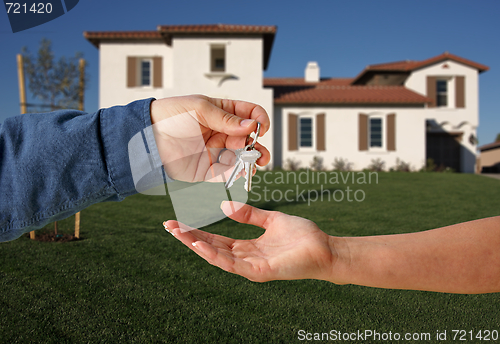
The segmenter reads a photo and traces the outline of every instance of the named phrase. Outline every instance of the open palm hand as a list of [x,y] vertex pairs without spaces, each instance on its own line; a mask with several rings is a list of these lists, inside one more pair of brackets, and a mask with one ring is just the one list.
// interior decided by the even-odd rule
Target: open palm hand
[[313,222],[303,218],[287,215],[279,212],[262,210],[248,205],[235,202],[224,202],[221,207],[225,214],[235,221],[255,225],[265,229],[265,233],[256,239],[246,240],[238,240],[194,229],[186,230],[186,226],[174,221],[169,221],[165,223],[168,230],[187,246],[211,264],[219,267],[229,272],[243,276],[253,281],[263,282],[273,280],[308,279],[326,279],[331,276],[331,271],[337,259],[337,254],[331,238],[317,227]]

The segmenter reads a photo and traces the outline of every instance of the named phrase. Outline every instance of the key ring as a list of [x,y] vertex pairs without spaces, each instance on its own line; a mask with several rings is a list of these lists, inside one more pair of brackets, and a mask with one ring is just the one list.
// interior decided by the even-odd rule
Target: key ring
[[251,134],[248,135],[246,140],[245,143],[245,151],[247,147],[251,149],[249,150],[253,150],[256,143],[258,139],[260,132],[261,125],[258,121],[257,123],[257,127],[256,134],[252,143],[253,144],[248,145],[248,142],[251,136],[250,136]]

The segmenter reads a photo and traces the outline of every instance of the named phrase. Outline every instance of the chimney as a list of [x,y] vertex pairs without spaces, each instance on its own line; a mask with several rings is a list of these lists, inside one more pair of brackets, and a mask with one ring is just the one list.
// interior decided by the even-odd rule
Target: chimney
[[317,62],[308,62],[308,63],[305,69],[305,81],[308,82],[319,82],[320,80],[320,69]]

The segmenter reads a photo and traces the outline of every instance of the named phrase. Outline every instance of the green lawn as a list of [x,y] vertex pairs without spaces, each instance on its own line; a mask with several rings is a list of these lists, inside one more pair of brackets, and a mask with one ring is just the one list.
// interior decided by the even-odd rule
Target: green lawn
[[[320,281],[278,281],[259,284],[225,272],[206,263],[164,230],[161,221],[175,218],[169,197],[135,195],[120,203],[107,203],[95,205],[82,212],[82,240],[68,243],[46,243],[32,241],[25,237],[12,242],[0,244],[0,343],[31,342],[56,343],[86,342],[91,343],[169,343],[176,342],[281,343],[304,342],[297,339],[300,330],[310,333],[332,331],[351,332],[370,330],[380,333],[430,333],[435,343],[436,331],[446,331],[449,343],[454,330],[477,331],[500,330],[500,294],[460,295],[412,291],[386,290],[355,286],[340,286]],[[362,184],[347,182],[300,185],[299,192],[305,190],[305,199],[297,197],[295,184],[276,184],[254,183],[255,194],[250,194],[250,204],[308,218],[314,221],[327,233],[344,236],[376,235],[419,231],[500,214],[500,181],[477,175],[426,173],[380,173],[378,183]],[[262,230],[225,219],[204,228],[211,232],[242,238],[256,237]],[[354,191],[363,190],[365,201],[346,201],[347,187]],[[307,191],[321,190],[325,199],[308,204]],[[59,222],[60,231],[70,233],[74,222],[74,217]],[[327,200],[326,196],[336,191],[337,200],[344,192],[344,201]],[[265,186],[268,198],[274,193],[274,200],[265,202]],[[291,190],[287,195],[292,203],[278,197]],[[268,180],[275,180],[281,172],[275,172]]]

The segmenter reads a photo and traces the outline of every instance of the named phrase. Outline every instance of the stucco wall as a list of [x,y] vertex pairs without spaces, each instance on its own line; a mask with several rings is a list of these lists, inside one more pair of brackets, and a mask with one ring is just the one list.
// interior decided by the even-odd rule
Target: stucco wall
[[[158,98],[192,94],[202,94],[213,97],[246,100],[260,105],[268,112],[272,122],[273,112],[273,89],[263,89],[263,45],[261,37],[246,36],[242,38],[231,37],[221,38],[194,37],[174,38],[171,46],[166,45],[163,41],[144,43],[131,42],[109,43],[102,42],[100,46],[99,61],[99,107],[105,107],[127,104],[132,101],[151,97]],[[144,57],[162,56],[162,88],[144,87],[127,87],[127,56]],[[225,78],[221,80],[216,73],[210,73],[210,50],[212,44],[223,44],[226,48],[226,65]],[[272,151],[273,147],[272,133],[268,133],[258,141]]]
[[488,167],[500,164],[500,148],[495,148],[497,149],[493,149],[481,152],[480,157],[480,172],[483,167]]
[[[369,166],[372,161],[379,158],[385,162],[385,168],[388,169],[395,166],[398,158],[410,164],[413,169],[420,169],[425,163],[425,128],[424,109],[382,108],[337,108],[317,107],[313,108],[293,107],[277,107],[275,111],[281,119],[281,144],[283,148],[282,162],[285,166],[287,159],[294,159],[301,162],[301,167],[308,167],[316,155],[324,158],[324,168],[331,169],[335,158],[347,159],[355,170],[360,170]],[[359,113],[385,116],[392,113],[396,113],[396,151],[359,151],[358,141],[359,135]],[[325,127],[326,139],[326,150],[322,152],[313,150],[288,151],[288,139],[289,113],[301,115],[313,115],[322,113],[326,115]],[[384,136],[386,133],[386,124],[384,120]]]
[[[462,132],[461,166],[462,172],[470,173],[474,173],[476,160],[476,145],[471,138],[477,136],[477,128],[479,124],[478,89],[478,71],[474,69],[453,61],[448,60],[431,66],[414,71],[406,81],[405,86],[426,96],[427,88],[427,76],[439,76],[446,77],[465,76],[465,108],[455,108],[455,79],[452,78],[449,89],[448,107],[428,108],[425,111],[425,119],[433,121],[443,129],[447,131]],[[442,68],[445,64],[449,68]]]
[[127,56],[150,57],[157,56],[161,56],[163,61],[163,86],[168,85],[172,83],[172,74],[170,66],[172,63],[172,49],[162,42],[150,43],[138,43],[131,42],[127,43],[101,43],[99,57],[99,106],[100,108],[126,104],[132,101],[151,97],[162,98],[164,93],[163,89],[148,87],[141,87],[127,88]]

